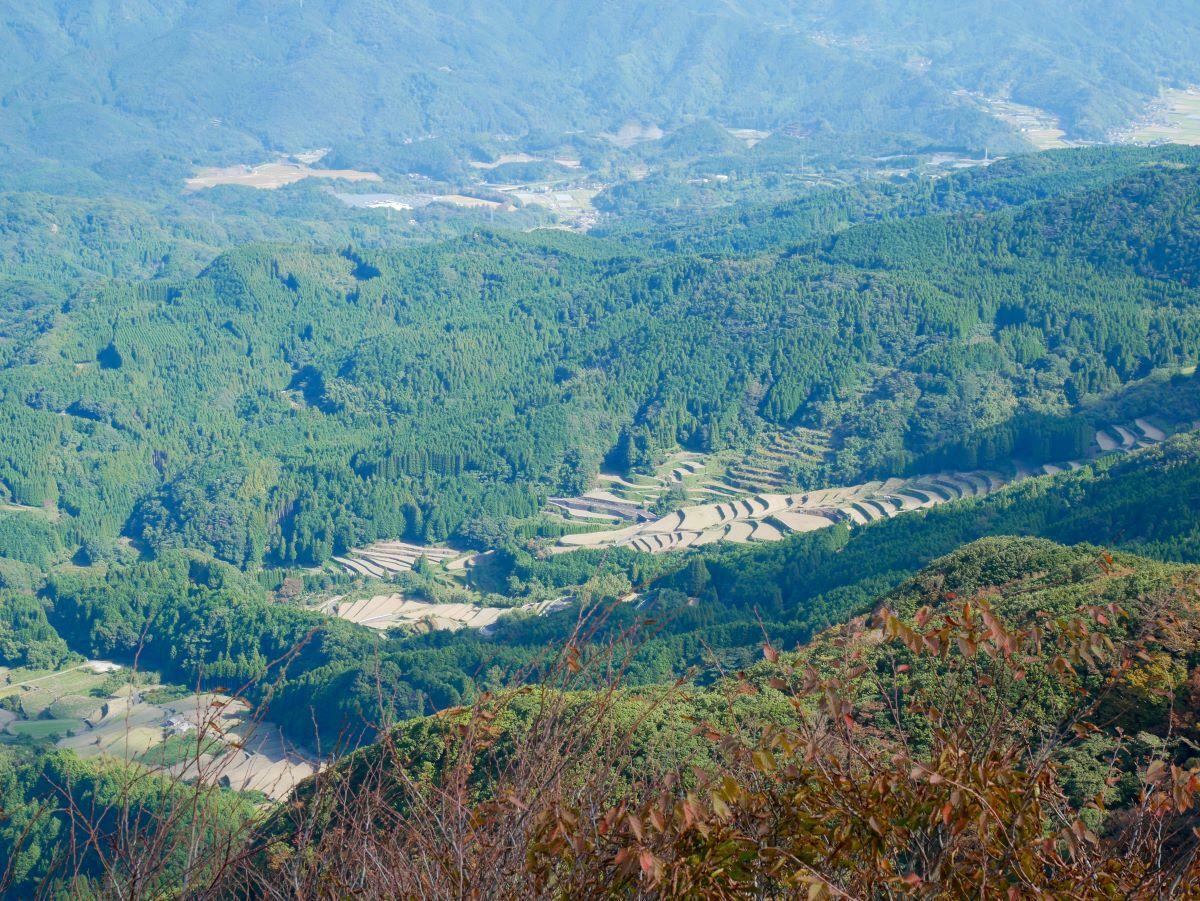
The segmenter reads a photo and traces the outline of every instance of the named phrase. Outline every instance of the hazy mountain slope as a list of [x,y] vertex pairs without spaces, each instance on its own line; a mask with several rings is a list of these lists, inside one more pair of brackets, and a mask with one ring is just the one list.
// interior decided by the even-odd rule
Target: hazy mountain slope
[[1151,6],[1112,0],[1027,0],[1018,4],[932,0],[898,4],[884,0],[816,0],[805,5],[810,20],[846,41],[861,42],[877,53],[912,60],[926,60],[933,78],[991,94],[1006,94],[1016,101],[1050,110],[1061,118],[1069,135],[1100,140],[1107,130],[1138,111],[1146,96],[1156,94],[1160,82],[1183,83],[1200,81],[1200,58],[1195,49],[1200,38],[1200,8],[1194,0],[1171,0]]
[[[937,19],[895,2],[847,10],[762,2],[738,4],[696,0],[647,5],[626,0],[568,3],[528,0],[499,5],[473,0],[436,4],[423,0],[298,0],[285,4],[260,1],[128,0],[22,4],[7,0],[0,4],[0,116],[10,153],[131,166],[146,152],[191,156],[417,139],[430,134],[457,140],[472,133],[597,132],[631,120],[673,126],[695,116],[712,116],[733,126],[792,127],[819,140],[864,135],[881,149],[911,141],[967,147],[1004,146],[1004,128],[969,100],[951,93],[960,85],[994,93],[1004,90],[1054,109],[1079,133],[1092,136],[1157,91],[1157,78],[1183,80],[1195,76],[1183,1],[1166,11],[1126,11],[1119,20],[1087,14],[1083,4],[1030,3],[1026,14],[1007,16],[975,1]],[[862,29],[865,40],[831,40],[829,33]],[[935,59],[929,70],[912,62],[915,56]]]

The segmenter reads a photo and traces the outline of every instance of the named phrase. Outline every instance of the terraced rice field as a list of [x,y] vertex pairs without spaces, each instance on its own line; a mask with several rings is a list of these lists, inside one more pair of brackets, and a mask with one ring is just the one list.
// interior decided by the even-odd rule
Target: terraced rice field
[[1097,430],[1095,439],[1096,445],[1102,453],[1133,450],[1151,445],[1163,441],[1167,436],[1164,430],[1140,417],[1124,425],[1108,425]]
[[841,522],[860,526],[910,510],[927,507],[964,497],[979,496],[1002,487],[1006,481],[999,472],[941,474],[908,480],[875,481],[855,486],[791,494],[762,493],[716,503],[689,507],[649,523],[637,524],[621,530],[565,536],[558,543],[559,552],[581,547],[625,546],[651,554],[721,541],[747,542],[778,541],[790,533],[811,531]]
[[616,522],[642,522],[654,519],[649,510],[668,490],[682,488],[692,497],[698,500],[711,498],[727,492],[737,493],[736,489],[726,485],[723,489],[711,489],[705,479],[711,460],[705,455],[682,451],[671,456],[658,470],[654,476],[642,475],[622,476],[603,472],[598,476],[599,487],[573,498],[556,497],[548,499],[549,511],[570,520],[593,523]]
[[656,124],[644,124],[631,121],[625,123],[615,132],[601,132],[600,137],[623,149],[631,147],[637,143],[660,140],[666,133]]
[[468,165],[473,168],[481,170],[491,170],[504,165],[519,163],[536,163],[542,161],[542,158],[522,152],[505,153],[498,156],[494,161],[469,161]]
[[[926,508],[962,498],[984,496],[1002,488],[1012,480],[1054,474],[1081,466],[1081,460],[1027,467],[1014,460],[1012,476],[989,470],[932,474],[909,479],[896,478],[850,486],[795,493],[769,489],[781,485],[782,479],[767,466],[742,465],[730,471],[721,487],[734,491],[742,485],[768,486],[766,490],[743,496],[727,495],[717,502],[691,506],[648,522],[634,522],[625,528],[563,536],[553,550],[560,553],[580,548],[626,547],[653,554],[723,541],[742,542],[777,541],[791,533],[806,532],[843,522],[855,528],[917,509]],[[1126,452],[1157,443],[1168,437],[1166,431],[1143,418],[1128,423],[1107,425],[1097,430],[1091,456],[1112,452]],[[788,456],[781,450],[776,451],[780,460]],[[711,492],[715,486],[710,481],[706,486]]]
[[[513,611],[509,608],[484,607],[463,603],[435,604],[406,598],[400,594],[395,593],[353,600],[335,597],[317,606],[320,612],[382,631],[402,627],[425,626],[433,630],[445,630],[454,631],[466,628],[488,630],[503,616]],[[563,599],[522,606],[516,609],[528,614],[541,615],[563,604]]]
[[219,694],[195,694],[176,701],[152,705],[136,698],[116,697],[100,702],[74,734],[59,741],[57,746],[70,749],[84,757],[108,755],[131,759],[141,757],[172,737],[197,738],[201,729],[207,738],[219,737],[220,750],[205,754],[183,766],[171,768],[186,778],[200,778],[238,790],[256,790],[276,800],[286,797],[298,782],[317,772],[317,763],[285,741],[276,726],[254,721],[246,704]]
[[335,556],[331,559],[342,568],[350,573],[380,579],[385,579],[413,569],[419,559],[424,558],[433,564],[445,564],[448,569],[461,569],[470,563],[472,555],[448,548],[414,545],[398,541],[381,541],[364,548],[351,550],[344,556]]
[[815,464],[821,462],[829,454],[829,435],[815,430],[799,428],[783,432],[775,433],[727,471],[724,482],[735,492],[756,491],[776,491],[786,488],[791,482],[787,471],[793,465],[806,463]]
[[149,704],[127,686],[106,699],[93,693],[118,666],[102,661],[89,661],[84,664],[56,671],[3,670],[0,696],[15,695],[19,700],[25,719],[6,711],[0,723],[10,735],[25,735],[41,741],[58,735],[57,745],[87,757],[107,755],[130,759],[140,758],[170,739],[197,735],[195,727],[206,722],[220,726],[222,753],[208,755],[203,776],[238,789],[254,789],[281,800],[297,782],[316,772],[315,762],[286,745],[276,728],[252,721],[247,706],[219,694],[193,694],[178,700]]
[[961,95],[973,97],[987,111],[993,116],[1016,130],[1032,145],[1038,150],[1056,149],[1072,146],[1073,142],[1066,139],[1065,133],[1057,117],[1045,110],[1018,103],[1010,99],[989,97],[961,90],[956,92]]

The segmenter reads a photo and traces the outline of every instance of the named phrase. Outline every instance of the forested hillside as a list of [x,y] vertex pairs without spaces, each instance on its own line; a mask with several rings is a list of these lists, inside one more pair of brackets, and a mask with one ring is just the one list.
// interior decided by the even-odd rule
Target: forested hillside
[[[265,563],[315,563],[374,539],[465,540],[535,518],[547,495],[583,491],[602,463],[623,470],[646,468],[676,445],[702,452],[746,446],[765,429],[807,425],[831,433],[830,455],[791,473],[801,488],[934,469],[1076,459],[1089,441],[1087,404],[1157,370],[1175,371],[1200,357],[1195,260],[1200,168],[1151,162],[1116,168],[1107,181],[1059,185],[989,201],[995,211],[911,216],[849,227],[801,245],[731,257],[642,251],[636,244],[557,234],[476,233],[456,241],[390,251],[265,245],[227,251],[195,278],[124,279],[66,278],[7,323],[0,351],[0,419],[8,436],[0,461],[0,491],[11,506],[2,527],[44,538],[22,544],[20,559],[41,564],[80,549],[101,560],[124,535],[155,551],[188,546],[251,569]],[[917,182],[905,204],[920,204],[928,189]]]
[[[486,636],[470,631],[378,640],[361,627],[271,600],[258,584],[226,565],[171,551],[157,561],[113,567],[107,573],[53,576],[44,592],[50,626],[71,648],[90,657],[139,658],[142,665],[190,685],[201,671],[208,686],[258,685],[272,696],[270,714],[299,742],[359,741],[366,726],[387,717],[411,717],[454,706],[517,678],[537,679],[554,655],[547,653],[573,635],[584,612],[595,621],[598,644],[648,620],[637,655],[623,667],[627,681],[640,684],[668,681],[691,670],[710,676],[746,665],[756,657],[764,630],[785,649],[869,609],[872,601],[932,560],[987,536],[1028,535],[1135,551],[1163,561],[1200,562],[1200,519],[1193,501],[1200,486],[1200,440],[1189,434],[1125,458],[1111,457],[1071,474],[1028,481],[983,499],[964,500],[854,530],[840,526],[766,546],[720,547],[665,557],[589,551],[542,560],[515,547],[505,551],[503,565],[523,584],[578,591],[578,601],[552,617],[504,619]],[[644,596],[636,605],[615,602],[632,588]],[[25,641],[46,641],[33,623],[25,627]]]
[[[328,778],[304,786],[297,802],[269,822],[265,839],[273,853],[244,877],[253,886],[286,876],[307,884],[339,880],[392,889],[452,879],[498,893],[514,885],[548,898],[567,884],[583,895],[644,891],[667,897],[712,894],[875,892],[886,884],[901,896],[970,894],[999,873],[1006,888],[1080,897],[1185,895],[1196,880],[1196,841],[1189,835],[1197,801],[1193,752],[1196,661],[1195,569],[1038,540],[1005,538],[966,544],[874,601],[869,614],[822,634],[794,655],[763,646],[764,662],[703,689],[690,684],[636,691],[515,692],[485,699],[475,708],[404,724],[379,745],[348,759]],[[344,862],[344,849],[367,847],[371,863],[353,869]],[[417,851],[444,845],[464,849],[453,861]],[[356,816],[368,808],[375,816],[368,826]]]
[[[586,895],[611,895],[611,883],[679,897],[679,885],[719,885],[736,896],[761,885],[920,886],[971,885],[1001,868],[1012,883],[1066,893],[1085,872],[1106,889],[1121,886],[1167,894],[1195,879],[1195,843],[1187,829],[1197,801],[1192,760],[1196,721],[1196,569],[1038,539],[996,538],[969,543],[921,568],[888,592],[873,591],[855,618],[786,653],[759,632],[754,663],[702,686],[686,680],[633,690],[613,683],[612,652],[601,646],[568,655],[547,688],[503,690],[441,716],[412,719],[301,787],[294,801],[257,820],[245,799],[185,788],[159,775],[141,774],[129,802],[128,770],[51,753],[33,763],[0,758],[0,778],[14,822],[0,829],[0,848],[16,863],[13,896],[59,880],[108,885],[124,877],[120,854],[139,865],[142,885],[217,884],[227,893],[262,892],[286,879],[305,896],[330,881],[404,893],[399,887],[462,882],[551,898],[568,881]],[[87,840],[90,819],[43,802],[60,798],[105,806],[114,858]],[[185,854],[178,839],[195,829],[170,813],[176,803],[194,811],[209,837]],[[800,873],[773,864],[783,854],[812,855]],[[59,863],[53,851],[74,837],[78,849]],[[1005,849],[1036,857],[1036,868],[1014,863]],[[143,846],[132,844],[120,823],[137,823]],[[627,867],[630,846],[650,865]]]
[[726,898],[1193,897],[1200,878],[1200,1],[780,0],[0,0],[0,900],[32,898]]

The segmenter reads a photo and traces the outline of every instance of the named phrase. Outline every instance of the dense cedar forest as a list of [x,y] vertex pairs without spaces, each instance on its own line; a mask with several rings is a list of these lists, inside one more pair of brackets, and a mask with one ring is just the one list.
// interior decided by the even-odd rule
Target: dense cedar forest
[[[1162,161],[1134,152],[1136,162],[1099,153],[1072,178],[1074,154],[1060,155],[1058,173],[1018,161],[946,180],[931,200],[926,182],[886,195],[876,216],[846,208],[869,203],[839,195],[786,245],[769,241],[731,257],[687,251],[647,252],[636,242],[541,233],[528,236],[484,232],[401,250],[252,245],[223,253],[196,275],[131,281],[72,272],[8,323],[0,353],[0,420],[8,438],[0,455],[0,491],[9,505],[51,511],[0,513],[0,541],[18,561],[39,566],[82,552],[89,559],[110,559],[123,535],[158,553],[188,547],[249,570],[268,564],[315,564],[370,540],[461,541],[536,517],[547,495],[582,491],[603,463],[620,471],[646,469],[673,447],[710,451],[746,446],[769,427],[809,426],[832,433],[832,454],[789,473],[797,487],[810,487],[943,468],[976,468],[1019,456],[1034,463],[1080,457],[1091,436],[1079,405],[1161,370],[1184,367],[1198,356],[1195,199],[1200,171],[1173,151]],[[935,207],[929,216],[904,213],[923,202]]]

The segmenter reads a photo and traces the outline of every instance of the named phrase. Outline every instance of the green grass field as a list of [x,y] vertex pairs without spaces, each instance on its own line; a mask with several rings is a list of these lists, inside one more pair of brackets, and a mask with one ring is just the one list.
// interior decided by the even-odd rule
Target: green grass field
[[89,670],[71,667],[61,671],[21,669],[7,670],[0,675],[0,697],[19,696],[22,710],[27,717],[34,718],[42,714],[45,709],[53,707],[54,715],[84,716],[100,703],[100,699],[92,695],[93,690],[105,684],[109,675],[96,673]]
[[77,719],[48,719],[46,720],[34,720],[18,721],[9,725],[8,732],[17,736],[26,736],[38,741],[45,740],[53,736],[64,737],[70,732],[84,728],[82,721]]

